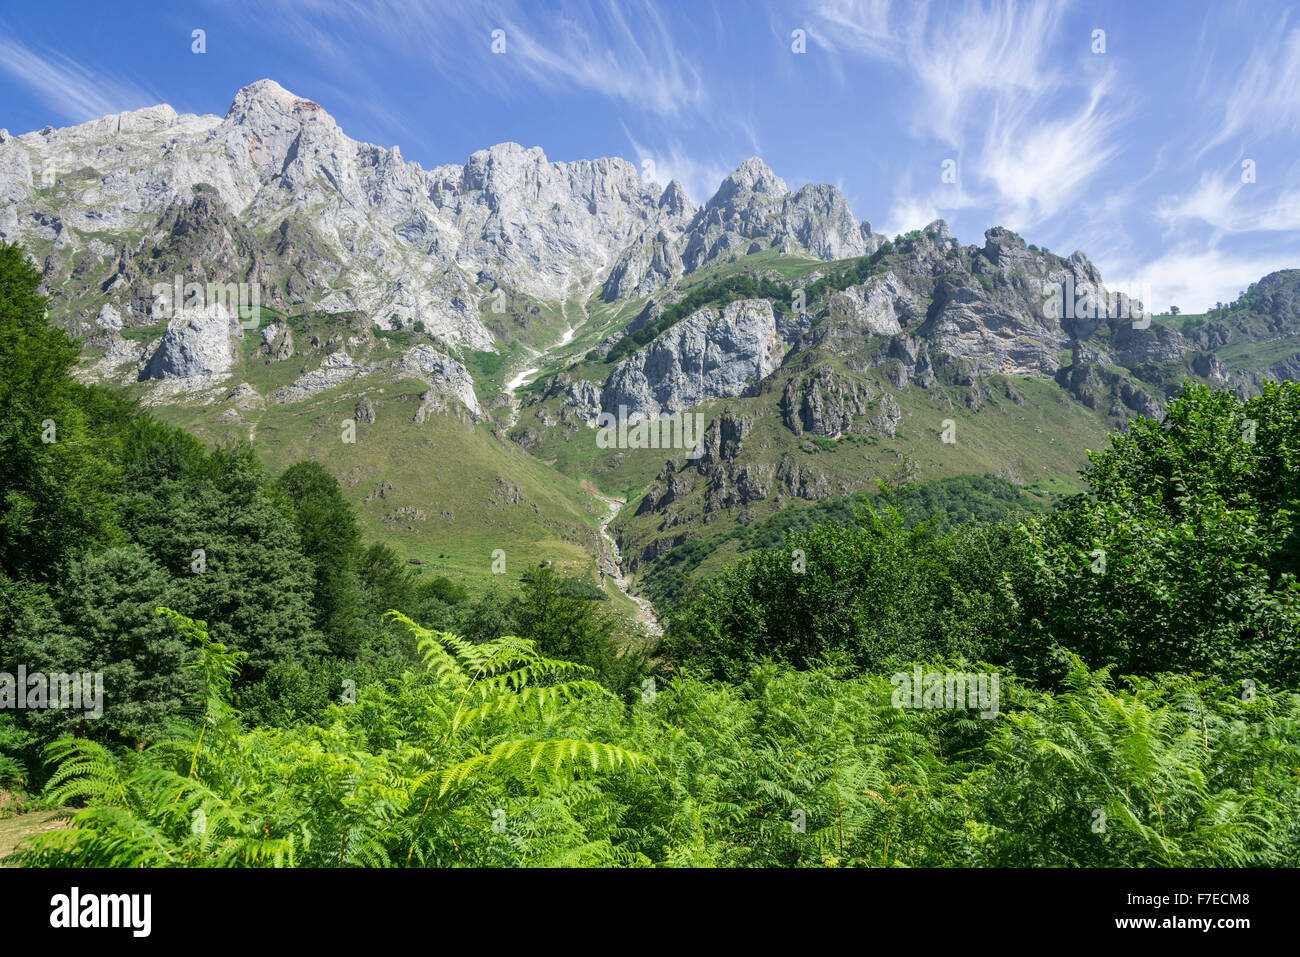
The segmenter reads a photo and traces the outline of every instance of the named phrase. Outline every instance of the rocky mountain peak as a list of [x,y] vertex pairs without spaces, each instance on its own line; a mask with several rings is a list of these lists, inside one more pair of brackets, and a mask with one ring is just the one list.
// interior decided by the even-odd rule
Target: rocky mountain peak
[[471,153],[463,169],[463,188],[491,193],[510,189],[520,184],[528,175],[528,170],[543,166],[548,161],[540,147],[526,148],[515,142],[505,142]]
[[770,169],[764,161],[757,157],[751,157],[743,162],[737,169],[726,177],[713,197],[707,205],[711,207],[725,205],[737,197],[749,194],[755,194],[772,199],[778,199],[788,192],[787,184]]
[[1013,231],[1001,226],[995,226],[985,231],[985,243],[983,250],[985,257],[996,266],[1004,267],[1017,261],[1031,259],[1033,255],[1022,238]]
[[666,187],[657,204],[659,209],[670,216],[688,218],[694,214],[696,207],[686,194],[682,184],[674,178]]
[[1267,274],[1256,283],[1256,289],[1260,292],[1273,292],[1300,280],[1300,269],[1284,269]]
[[299,119],[309,117],[326,120],[333,123],[333,119],[319,104],[290,92],[271,79],[261,79],[240,89],[235,95],[225,117],[227,121],[243,123],[257,127],[269,119],[294,117]]
[[770,247],[786,255],[798,251],[826,260],[854,257],[872,251],[878,244],[868,225],[857,222],[845,198],[836,187],[826,184],[808,184],[793,192],[761,159],[751,157],[724,179],[714,196],[697,211],[681,243],[681,256],[685,271],[690,272],[718,258],[732,259]]
[[944,219],[939,218],[924,227],[923,234],[934,234],[936,238],[939,242],[948,242],[953,238],[948,225]]

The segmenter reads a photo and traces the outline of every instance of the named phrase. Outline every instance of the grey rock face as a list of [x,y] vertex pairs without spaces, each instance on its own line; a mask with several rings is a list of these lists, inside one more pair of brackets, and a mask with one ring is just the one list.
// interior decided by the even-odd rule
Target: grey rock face
[[432,392],[441,396],[455,398],[476,416],[481,413],[473,387],[473,381],[468,371],[461,363],[438,351],[428,344],[423,343],[409,349],[400,359],[382,363],[379,368],[392,372],[405,372],[428,383]]
[[696,213],[683,239],[682,260],[688,273],[729,253],[742,254],[769,246],[785,252],[803,251],[821,259],[837,259],[863,255],[880,245],[867,224],[856,221],[844,197],[832,185],[808,185],[793,193],[759,158],[750,158],[725,179],[712,199]]
[[105,304],[97,315],[96,322],[101,328],[119,330],[123,329],[123,321],[119,312],[109,304]]
[[696,463],[696,469],[702,474],[708,474],[713,467],[720,464],[735,461],[739,455],[745,440],[752,431],[754,423],[750,417],[736,413],[728,409],[712,421],[705,430],[701,443],[701,455]]
[[[1108,320],[1108,308],[1114,315],[1136,313],[1137,305],[1121,295],[1109,295],[1095,266],[1079,252],[1064,260],[1029,248],[1018,235],[998,226],[987,231],[985,246],[976,250],[969,269],[942,220],[928,225],[913,251],[913,258],[896,267],[894,286],[900,285],[930,300],[923,323],[916,330],[932,351],[966,363],[979,374],[998,373],[1050,377],[1060,368],[1060,358],[1075,341],[1089,340]],[[1151,352],[1175,357],[1186,344],[1166,330],[1144,333],[1126,341]],[[893,287],[876,293],[880,299],[899,296]]]
[[1081,343],[1076,343],[1072,349],[1070,366],[1059,371],[1058,381],[1087,407],[1104,411],[1113,416],[1124,418],[1136,414],[1157,418],[1164,413],[1164,401],[1158,396],[1151,395],[1137,383],[1105,362],[1105,357]]
[[607,302],[649,294],[662,285],[678,278],[685,272],[685,266],[676,245],[681,231],[659,228],[653,236],[644,235],[623,253],[611,272],[603,288],[602,297]]
[[931,235],[940,243],[946,243],[951,242],[953,238],[947,223],[942,219],[937,219],[926,226],[923,231],[924,234]]
[[874,277],[864,284],[850,287],[830,298],[831,313],[839,313],[869,334],[890,336],[900,334],[904,325],[925,314],[913,293],[890,272],[880,277]]
[[661,189],[639,177],[636,168],[622,159],[607,159],[549,164],[541,151],[507,143],[474,153],[464,167],[443,167],[433,172],[430,194],[437,214],[457,233],[455,259],[462,269],[475,274],[488,267],[494,276],[537,298],[558,301],[575,291],[595,289],[606,277],[623,247],[660,217]]
[[231,316],[219,302],[203,309],[190,310],[170,321],[166,333],[140,373],[140,380],[170,378],[181,379],[226,377],[238,355],[237,342],[243,338],[243,330],[237,319]]
[[1122,322],[1117,326],[1114,337],[1119,363],[1127,367],[1135,367],[1146,362],[1158,362],[1179,360],[1189,348],[1189,343],[1176,331],[1162,325],[1154,324],[1144,329],[1135,328],[1131,322]]
[[601,410],[599,389],[591,382],[586,380],[573,380],[568,375],[560,374],[547,381],[543,393],[543,398],[551,398],[558,395],[563,395],[566,409],[571,410],[576,419],[589,426],[596,427]]
[[1194,357],[1192,365],[1196,374],[1217,383],[1226,383],[1229,378],[1227,367],[1214,353],[1199,353]]
[[227,402],[232,402],[235,410],[244,410],[261,409],[265,407],[265,401],[260,395],[249,383],[243,382],[225,396]]
[[837,375],[828,366],[822,365],[808,378],[788,380],[780,404],[783,421],[797,436],[806,432],[823,437],[836,438],[845,433],[878,434],[893,437],[901,418],[901,411],[892,397],[886,392],[879,393],[867,383]]
[[283,361],[291,357],[294,353],[294,344],[291,330],[285,322],[273,321],[262,329],[262,345],[258,353],[275,361]]
[[657,204],[658,215],[656,223],[641,234],[621,254],[604,284],[602,298],[606,301],[649,294],[659,286],[679,278],[685,271],[681,250],[683,233],[697,211],[678,181],[673,180],[664,191]]
[[328,354],[318,367],[309,371],[289,385],[276,390],[266,398],[269,403],[276,404],[298,402],[304,401],[328,389],[343,384],[367,371],[357,364],[343,350]]
[[787,329],[784,336],[768,300],[741,300],[727,305],[720,312],[705,308],[671,327],[649,345],[620,364],[611,373],[601,394],[601,406],[606,413],[649,416],[677,413],[712,398],[743,395],[776,368],[787,351],[796,328]]
[[87,345],[93,348],[105,350],[92,364],[75,367],[72,373],[79,378],[90,381],[111,381],[123,384],[139,380],[139,374],[145,358],[145,352],[139,344],[125,339],[117,329],[106,328],[87,338]]
[[[398,358],[375,362],[357,361],[343,348],[327,354],[318,367],[305,373],[292,383],[273,392],[266,398],[269,404],[291,403],[304,401],[326,390],[378,372],[387,380],[412,379],[425,383],[427,390],[421,397],[421,406],[416,421],[423,422],[429,413],[450,408],[450,402],[458,402],[474,417],[481,415],[471,376],[462,364],[426,343],[422,343],[409,349]],[[357,404],[357,421],[373,421],[374,410],[367,399]]]
[[940,281],[928,318],[920,333],[935,347],[950,355],[971,360],[984,371],[1000,371],[1023,374],[1026,369],[1037,375],[1052,375],[1059,365],[1056,353],[1067,343],[1067,337],[1052,329],[1023,308],[1008,308],[1007,304],[984,294],[978,285],[952,276]]

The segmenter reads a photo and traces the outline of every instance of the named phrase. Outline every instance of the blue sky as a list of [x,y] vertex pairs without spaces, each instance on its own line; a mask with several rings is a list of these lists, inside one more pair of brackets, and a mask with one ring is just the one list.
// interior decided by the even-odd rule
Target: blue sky
[[[224,114],[236,89],[264,76],[323,105],[352,137],[392,147],[426,167],[462,161],[476,149],[508,140],[542,148],[552,160],[621,155],[664,182],[678,177],[696,202],[705,201],[723,176],[750,155],[759,155],[794,188],[808,182],[833,182],[860,216],[891,235],[943,216],[963,243],[981,242],[985,227],[1002,224],[1063,255],[1080,248],[1099,264],[1108,283],[1149,290],[1150,306],[1199,312],[1276,268],[1300,267],[1300,10],[1266,0],[1227,2],[924,3],[919,0],[750,0],[746,2],[494,2],[266,0],[108,4],[100,0],[43,0],[0,7],[0,125],[18,133],[166,101],[181,112]],[[191,52],[195,29],[205,30],[206,53]],[[492,31],[503,30],[505,52],[492,51]],[[794,52],[795,30],[803,30],[805,53]]]

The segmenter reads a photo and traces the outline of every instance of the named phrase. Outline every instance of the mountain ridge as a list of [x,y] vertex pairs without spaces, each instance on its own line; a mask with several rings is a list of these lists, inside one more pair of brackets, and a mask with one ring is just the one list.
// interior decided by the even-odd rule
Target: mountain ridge
[[[737,208],[695,207],[677,181],[664,186],[642,179],[632,164],[618,157],[550,162],[541,149],[507,142],[473,152],[463,164],[448,163],[427,170],[390,149],[349,139],[325,109],[267,79],[240,89],[223,117],[179,114],[166,103],[56,130],[52,128],[0,139],[0,192],[9,214],[0,216],[0,236],[50,242],[56,251],[76,242],[67,231],[153,233],[147,220],[191,199],[196,185],[207,184],[230,214],[255,231],[282,228],[321,233],[332,267],[352,280],[340,296],[385,327],[396,314],[405,322],[420,321],[449,342],[484,349],[502,338],[488,331],[479,313],[499,283],[535,298],[558,301],[603,285],[635,236],[686,232],[687,223],[707,211],[739,215]],[[391,270],[374,269],[349,276],[343,258],[356,255],[433,263],[404,285]],[[701,234],[688,251],[688,272],[727,248],[727,236]],[[36,195],[43,181],[67,193],[67,204],[36,219],[16,215],[19,208],[47,205],[53,197]],[[759,161],[749,160],[737,172],[753,172],[749,185],[785,184]],[[318,272],[305,274],[285,298],[302,304],[305,290],[331,284]],[[120,135],[136,136],[144,153],[124,166],[111,154],[123,152]],[[385,277],[396,294],[384,295],[366,284]],[[835,241],[818,237],[830,253]],[[739,185],[733,173],[723,189]],[[699,229],[718,233],[719,222]],[[548,234],[563,228],[563,242]],[[420,281],[432,294],[419,296]],[[331,302],[323,293],[313,304]]]
[[[1157,416],[1185,378],[1256,394],[1268,378],[1300,376],[1300,269],[1267,275],[1229,309],[1200,317],[1145,317],[1141,304],[1110,290],[1083,251],[1060,257],[994,225],[978,245],[957,242],[943,219],[892,241],[874,232],[832,185],[808,184],[794,191],[758,156],[747,159],[698,207],[676,180],[660,187],[619,157],[552,163],[540,148],[505,142],[428,170],[392,149],[351,140],[320,105],[265,79],[239,90],[224,117],[180,114],[166,104],[16,137],[0,130],[0,239],[22,241],[43,271],[53,319],[86,343],[81,377],[118,384],[174,421],[214,441],[252,439],[276,462],[290,451],[327,460],[374,528],[409,533],[402,547],[428,561],[440,536],[468,532],[476,550],[516,534],[499,509],[531,506],[528,528],[549,528],[576,569],[585,548],[602,570],[610,563],[597,530],[605,509],[580,483],[629,501],[611,529],[631,567],[653,563],[686,543],[788,507],[871,490],[877,480],[986,472],[1023,484],[1066,479],[1082,463],[1083,443],[1137,415]],[[687,461],[684,450],[597,449],[592,428],[602,416],[690,413],[706,417],[699,457]],[[443,463],[419,465],[388,488],[396,442],[426,447],[453,433],[485,503],[456,496],[461,477]],[[156,296],[159,284],[183,290],[249,286],[262,301],[201,301],[174,314]],[[363,429],[363,449],[310,452],[294,428],[323,441],[350,421]],[[490,471],[524,452],[538,465],[503,493]],[[505,383],[524,363],[542,371],[516,392]],[[938,434],[946,421],[963,437],[950,447]],[[467,551],[455,557],[461,571],[481,562]],[[523,549],[533,558],[551,557],[537,540]]]

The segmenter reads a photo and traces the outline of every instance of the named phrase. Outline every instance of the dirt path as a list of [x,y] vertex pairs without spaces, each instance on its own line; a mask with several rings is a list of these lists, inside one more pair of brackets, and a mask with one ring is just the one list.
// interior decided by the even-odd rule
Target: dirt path
[[15,865],[3,863],[3,858],[12,853],[20,842],[27,837],[39,833],[60,829],[66,826],[66,822],[69,812],[64,810],[39,810],[0,819],[0,867]]

